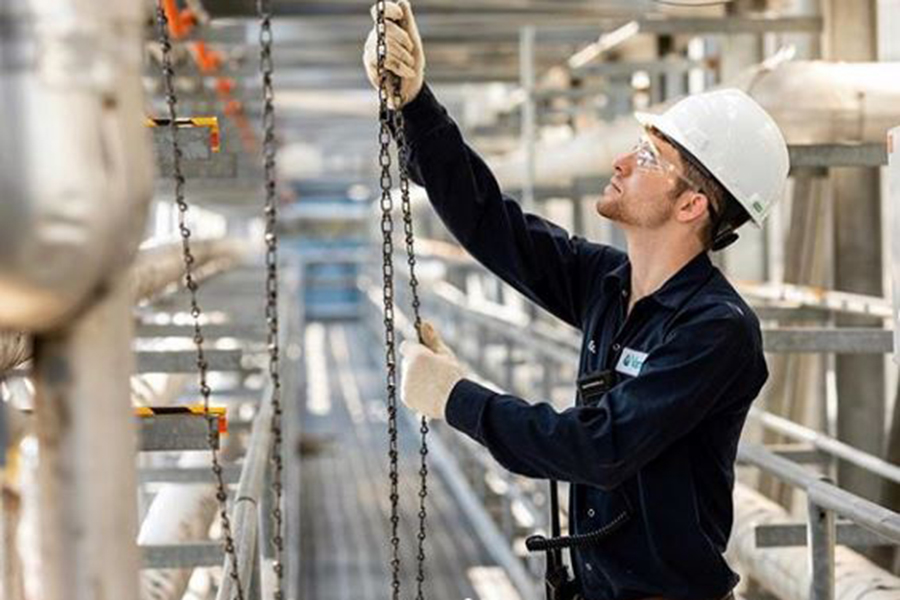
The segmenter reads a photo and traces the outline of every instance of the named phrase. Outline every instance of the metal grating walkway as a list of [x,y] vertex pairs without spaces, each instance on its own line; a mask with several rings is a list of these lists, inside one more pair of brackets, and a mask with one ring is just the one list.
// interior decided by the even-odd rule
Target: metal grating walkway
[[[384,381],[381,351],[359,323],[310,323],[305,332],[307,387],[301,421],[305,451],[301,466],[301,597],[305,600],[371,600],[390,598],[389,547],[389,518],[386,413],[384,407]],[[501,570],[495,568],[467,519],[453,502],[439,477],[433,471],[429,481],[426,599],[435,600],[517,598]],[[418,523],[418,433],[414,421],[398,416],[400,430],[402,597],[415,597],[415,548]]]

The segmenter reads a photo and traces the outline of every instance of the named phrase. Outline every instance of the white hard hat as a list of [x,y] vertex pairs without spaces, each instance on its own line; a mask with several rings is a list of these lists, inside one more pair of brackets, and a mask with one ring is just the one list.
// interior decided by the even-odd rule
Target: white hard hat
[[746,93],[737,89],[723,89],[692,95],[678,102],[662,114],[636,113],[635,118],[646,127],[653,127],[683,147],[715,177],[747,211],[754,223],[761,225],[774,203],[782,197],[789,169],[789,158],[787,146],[781,131],[770,115]]

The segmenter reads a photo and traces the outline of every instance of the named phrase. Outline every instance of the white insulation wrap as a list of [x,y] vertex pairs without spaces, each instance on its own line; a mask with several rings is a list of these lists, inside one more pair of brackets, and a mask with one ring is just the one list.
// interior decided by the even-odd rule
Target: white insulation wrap
[[[888,129],[900,122],[900,63],[835,63],[815,61],[783,62],[775,67],[757,66],[727,85],[745,90],[769,112],[779,125],[789,144],[856,142],[883,142]],[[569,140],[538,143],[536,150],[535,185],[565,185],[577,177],[609,177],[615,157],[633,148],[640,133],[640,124],[631,115],[581,131]],[[490,161],[492,168],[502,185],[511,188],[521,188],[525,172],[524,152],[520,150]],[[651,107],[650,112],[662,112],[664,105]]]
[[152,188],[152,168],[149,138],[143,123],[142,66],[142,3],[136,0],[107,3],[93,0],[10,0],[0,4],[0,18],[5,24],[0,43],[0,115],[4,129],[0,141],[0,321],[0,328],[34,331],[52,328],[76,310],[99,285],[129,264],[140,241]]
[[[217,506],[215,486],[200,484],[171,484],[163,487],[156,496],[141,526],[138,543],[142,545],[171,544],[208,540],[208,532],[216,513]],[[140,582],[140,596],[142,600],[177,600],[183,597],[193,569],[146,569],[141,571]],[[193,466],[208,464],[209,459],[205,452],[202,457],[206,462],[196,462]]]
[[[742,573],[749,573],[770,592],[783,600],[808,600],[810,587],[809,550],[805,547],[771,548],[756,548],[754,528],[759,525],[797,522],[783,508],[750,488],[742,485],[736,485],[734,494],[735,508],[735,524],[729,544],[728,556],[738,564]],[[900,578],[878,567],[861,555],[845,547],[837,546],[835,550],[835,600],[897,600],[900,596]]]
[[[147,299],[161,293],[168,287],[182,282],[184,274],[183,253],[181,242],[143,249],[137,255],[131,268],[131,283],[135,301]],[[218,239],[198,240],[192,241],[192,249],[195,279],[200,280],[219,271],[227,268],[244,259],[248,252],[248,247],[239,241],[221,238]],[[21,332],[0,330],[0,375],[32,357],[30,338]]]

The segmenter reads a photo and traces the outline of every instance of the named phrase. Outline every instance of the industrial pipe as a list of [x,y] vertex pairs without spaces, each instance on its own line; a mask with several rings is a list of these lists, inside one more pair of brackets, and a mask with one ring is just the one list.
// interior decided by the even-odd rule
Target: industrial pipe
[[[796,522],[783,508],[749,487],[739,484],[734,489],[735,525],[729,544],[727,555],[738,564],[740,572],[749,574],[771,593],[783,600],[808,600],[811,578],[809,567],[809,549],[805,547],[761,548],[756,547],[755,530],[757,526]],[[893,600],[900,594],[900,578],[880,568],[861,555],[843,546],[836,546],[834,554],[835,600],[848,600],[862,598],[869,600]]]
[[[162,292],[172,284],[183,282],[184,272],[183,251],[181,242],[142,249],[136,258],[131,277],[135,300],[152,298]],[[191,252],[194,258],[193,268],[195,280],[199,280],[231,267],[245,256],[247,249],[245,245],[238,241],[225,238],[194,240],[191,244]]]
[[[130,280],[135,301],[149,299],[163,292],[170,286],[181,282],[184,275],[184,268],[181,242],[143,249],[139,252],[132,268]],[[194,277],[198,281],[231,267],[242,259],[246,249],[240,241],[224,239],[197,240],[192,243],[192,253],[194,257]],[[31,357],[30,338],[21,332],[0,332],[0,374],[16,367]]]
[[[788,142],[792,144],[851,142],[884,142],[886,131],[900,120],[900,63],[840,63],[817,61],[783,62],[773,67],[763,65],[755,67],[728,84],[744,90],[765,108],[780,126]],[[635,145],[641,125],[630,115],[582,131],[570,139],[537,144],[534,183],[541,186],[567,185],[576,178],[610,176],[614,159]],[[525,153],[521,149],[490,161],[494,173],[504,187],[520,189],[524,186]],[[659,111],[666,105],[656,105],[650,111]]]
[[85,304],[101,285],[129,265],[142,235],[147,206],[152,194],[151,152],[143,123],[142,62],[142,2],[135,0],[106,3],[83,0],[11,0],[0,4],[0,20],[5,24],[0,43],[2,93],[0,97],[0,116],[4,129],[0,145],[0,328],[41,332],[56,327]]

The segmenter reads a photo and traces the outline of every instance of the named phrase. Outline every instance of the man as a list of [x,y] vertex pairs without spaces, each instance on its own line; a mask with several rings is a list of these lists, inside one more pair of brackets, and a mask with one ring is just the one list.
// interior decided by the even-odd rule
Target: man
[[[429,327],[425,332],[426,345],[404,344],[402,400],[430,418],[446,418],[449,424],[484,445],[506,469],[525,476],[570,482],[569,533],[590,534],[591,542],[571,548],[576,591],[585,600],[715,600],[728,597],[739,579],[723,558],[733,521],[732,493],[737,445],[748,409],[768,376],[757,318],[708,258],[708,251],[735,241],[734,230],[750,219],[759,225],[782,192],[788,170],[787,147],[775,123],[751,98],[734,89],[689,97],[659,116],[637,115],[646,132],[631,152],[619,156],[613,165],[614,174],[597,205],[597,213],[616,222],[625,233],[628,254],[572,236],[539,216],[524,213],[516,202],[503,195],[488,167],[463,141],[460,131],[424,83],[424,54],[410,5],[387,3],[387,69],[401,78],[401,101],[409,144],[405,158],[412,179],[425,187],[434,209],[460,243],[479,261],[534,302],[583,332],[577,405],[561,412],[549,405],[494,392],[466,378],[465,370]],[[364,63],[372,84],[378,86],[374,30],[367,41]]]

